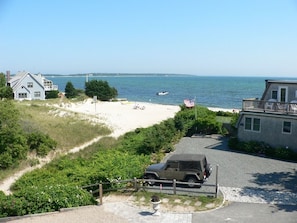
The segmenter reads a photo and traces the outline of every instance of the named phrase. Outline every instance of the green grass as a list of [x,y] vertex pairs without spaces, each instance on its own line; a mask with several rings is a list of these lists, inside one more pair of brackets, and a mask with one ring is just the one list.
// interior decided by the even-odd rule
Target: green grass
[[216,116],[216,120],[221,123],[231,123],[232,117],[220,116]]
[[57,142],[57,149],[64,151],[67,151],[92,139],[99,136],[104,136],[109,134],[112,132],[103,124],[93,124],[87,119],[93,117],[89,116],[86,116],[59,108],[55,108],[50,106],[53,101],[46,103],[43,101],[33,101],[31,102],[20,102],[16,103],[16,107],[18,108],[21,113],[21,124],[24,130],[28,132],[37,130],[47,134]]
[[[60,103],[60,99],[49,99],[51,100],[39,101],[21,101],[23,102],[16,101],[14,102],[16,107],[20,113],[20,124],[25,132],[39,131],[48,135],[57,142],[57,146],[56,151],[59,153],[63,153],[68,151],[73,148],[89,141],[96,137],[101,136],[105,137],[112,132],[103,124],[99,123],[95,124],[88,121],[87,117],[70,111],[65,111],[61,108],[55,108],[51,105]],[[38,160],[34,157],[28,157],[27,160],[21,161],[19,165],[0,172],[0,180],[1,180],[13,174],[19,170],[21,170],[29,166],[33,166],[38,164]],[[89,156],[97,147],[93,146],[88,149],[84,156]],[[67,99],[62,102],[67,103]]]

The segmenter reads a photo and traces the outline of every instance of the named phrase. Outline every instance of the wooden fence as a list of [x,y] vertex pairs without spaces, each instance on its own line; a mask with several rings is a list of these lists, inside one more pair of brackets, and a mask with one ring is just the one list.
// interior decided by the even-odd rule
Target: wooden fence
[[[204,194],[213,196],[217,199],[219,186],[218,181],[218,165],[217,165],[215,175],[215,184],[202,183],[204,184],[198,183],[193,183],[189,184],[188,182],[173,180],[139,179],[135,178],[126,180],[116,180],[112,182],[103,182],[90,185],[83,186],[82,188],[87,190],[91,193],[96,197],[99,197],[100,204],[103,204],[103,192],[130,190],[137,191],[141,189],[147,191],[152,191],[161,193],[176,194],[188,194],[186,195],[193,194],[191,195],[200,194]],[[148,182],[155,182],[153,183],[159,186],[149,186]],[[114,187],[110,187],[104,188],[105,185],[117,185]]]

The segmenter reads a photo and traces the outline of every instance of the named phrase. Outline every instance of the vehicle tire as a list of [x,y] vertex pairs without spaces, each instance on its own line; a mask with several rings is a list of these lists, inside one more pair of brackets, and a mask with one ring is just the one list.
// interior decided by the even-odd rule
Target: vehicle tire
[[186,180],[188,183],[188,187],[194,188],[192,187],[196,187],[198,186],[193,184],[195,183],[199,183],[198,182],[197,178],[193,176],[190,176],[186,178]]
[[152,180],[156,180],[156,176],[152,174],[148,175],[146,177],[147,180],[146,180],[148,184],[148,185],[152,186],[157,182],[153,181],[149,181]]

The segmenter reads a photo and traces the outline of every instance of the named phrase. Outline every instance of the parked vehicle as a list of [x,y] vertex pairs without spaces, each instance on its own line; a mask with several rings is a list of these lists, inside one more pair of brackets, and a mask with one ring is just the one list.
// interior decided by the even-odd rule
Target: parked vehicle
[[[188,186],[193,187],[193,183],[202,183],[206,181],[209,177],[212,171],[212,167],[207,161],[206,156],[202,154],[175,154],[168,158],[167,163],[161,163],[153,164],[147,167],[144,174],[144,178],[153,180],[157,179],[164,180],[171,180],[175,179],[178,181],[182,181],[189,182]],[[153,185],[155,181],[150,181],[146,181],[151,185]]]

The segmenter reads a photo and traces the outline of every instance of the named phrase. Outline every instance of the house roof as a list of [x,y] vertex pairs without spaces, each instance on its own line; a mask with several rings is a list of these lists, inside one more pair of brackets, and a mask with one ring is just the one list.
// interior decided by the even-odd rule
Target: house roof
[[297,80],[270,80],[268,79],[264,81],[267,83],[271,83],[284,84],[282,83],[291,84],[297,84]]
[[44,87],[42,82],[42,78],[38,78],[38,76],[30,73],[31,72],[21,71],[23,72],[19,72],[9,81],[11,88],[12,86],[13,90],[15,90],[22,86],[23,85],[22,80],[28,75],[30,75],[33,80],[35,80],[35,82],[39,84],[43,89]]

